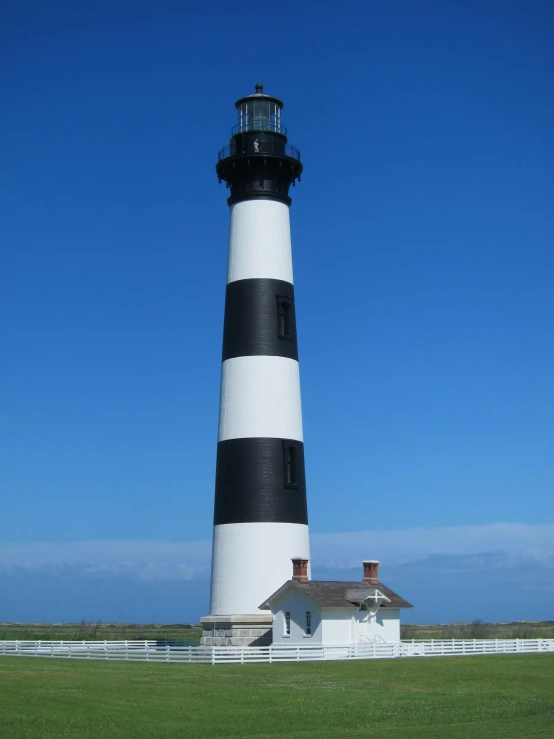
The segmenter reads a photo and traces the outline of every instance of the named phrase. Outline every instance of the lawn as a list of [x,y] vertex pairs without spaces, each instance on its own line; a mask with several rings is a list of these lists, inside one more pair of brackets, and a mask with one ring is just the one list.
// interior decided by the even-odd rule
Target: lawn
[[30,658],[0,658],[0,738],[5,739],[36,739],[65,737],[154,739],[216,737],[307,739],[313,737],[346,737],[447,739],[451,737],[466,737],[551,739],[554,735],[554,655],[515,655],[237,666],[174,665]]

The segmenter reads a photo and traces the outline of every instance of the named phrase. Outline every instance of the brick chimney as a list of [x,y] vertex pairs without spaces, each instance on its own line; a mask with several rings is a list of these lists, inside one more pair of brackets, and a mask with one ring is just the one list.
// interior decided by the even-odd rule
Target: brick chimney
[[301,558],[292,558],[293,570],[292,580],[302,583],[308,583],[308,564],[309,560]]
[[362,562],[364,571],[363,576],[363,582],[373,585],[378,585],[378,574],[379,560],[363,560]]

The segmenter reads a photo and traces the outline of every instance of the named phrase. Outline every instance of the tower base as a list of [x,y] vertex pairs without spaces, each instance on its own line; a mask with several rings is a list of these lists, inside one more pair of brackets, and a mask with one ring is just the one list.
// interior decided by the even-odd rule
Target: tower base
[[273,619],[272,615],[253,614],[226,615],[209,616],[201,618],[202,629],[201,646],[268,646],[272,644],[272,633]]

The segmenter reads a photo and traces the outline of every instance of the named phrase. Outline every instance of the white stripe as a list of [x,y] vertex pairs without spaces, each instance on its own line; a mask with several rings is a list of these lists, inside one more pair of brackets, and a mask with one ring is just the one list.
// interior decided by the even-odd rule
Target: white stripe
[[260,278],[270,278],[293,282],[289,208],[282,203],[270,200],[252,200],[238,203],[232,206],[230,216],[229,257],[227,282],[245,279]]
[[292,577],[292,557],[299,557],[310,559],[308,525],[285,523],[239,523],[214,526],[212,566],[210,615],[261,614],[257,607]]
[[222,366],[219,429],[219,441],[236,438],[257,437],[285,438],[303,441],[299,369],[298,361],[288,358],[272,356],[245,356],[225,360]]

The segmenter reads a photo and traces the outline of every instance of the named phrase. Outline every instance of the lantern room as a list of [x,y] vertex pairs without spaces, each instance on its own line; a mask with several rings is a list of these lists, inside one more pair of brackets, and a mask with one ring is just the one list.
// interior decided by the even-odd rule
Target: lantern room
[[253,94],[240,99],[235,103],[238,113],[238,122],[233,130],[233,134],[257,131],[267,131],[286,135],[286,130],[281,124],[281,112],[283,105],[282,101],[276,98],[263,93],[263,85],[259,83],[255,86],[256,92]]

